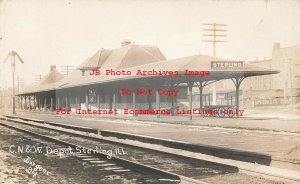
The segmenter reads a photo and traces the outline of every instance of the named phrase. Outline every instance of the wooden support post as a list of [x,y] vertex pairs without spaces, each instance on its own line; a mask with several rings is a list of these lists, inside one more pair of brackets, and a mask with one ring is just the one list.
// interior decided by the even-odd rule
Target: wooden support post
[[69,103],[68,96],[67,94],[65,101],[65,109],[68,110],[69,110]]
[[24,109],[27,110],[27,96],[25,96],[24,99]]
[[[116,102],[117,104],[116,99],[116,93],[114,90],[113,95],[113,107],[114,109],[112,110],[116,110],[117,109]],[[114,113],[114,116],[116,116],[116,113]]]
[[23,106],[24,102],[24,96],[22,96],[22,98],[21,103],[22,101],[21,105],[21,109],[24,110],[24,104]]
[[53,109],[53,97],[51,95],[51,100],[50,104],[51,102],[50,106],[50,110],[52,113]]
[[[156,110],[160,110],[160,96],[158,90],[158,86],[156,89]],[[160,114],[161,113],[157,114],[157,118],[160,118]]]
[[28,104],[30,112],[32,107],[31,106],[31,96],[28,96]]
[[88,94],[87,92],[85,98],[86,110],[90,109],[89,108],[89,101]]
[[151,95],[147,95],[147,97],[148,109],[152,109],[151,99]]
[[[133,102],[133,109],[135,113],[136,110],[136,90],[133,90],[132,94]],[[135,117],[138,115],[134,113],[133,116]]]
[[37,97],[38,96],[34,95],[34,109],[36,112],[37,104]]
[[38,99],[38,110],[41,111],[41,101],[39,96]]
[[57,97],[57,107],[55,108],[60,109],[60,99],[61,98]]
[[[174,105],[174,97],[172,94],[171,99],[171,116],[174,116],[175,115],[175,111],[174,113],[175,110]],[[174,85],[172,82],[171,87],[172,92],[174,89]]]
[[99,111],[100,108],[100,94],[97,93],[97,105]]
[[199,83],[199,95],[200,109],[201,111],[203,108],[203,85],[201,80]]
[[[240,84],[241,83],[237,82],[236,89],[236,105],[237,117],[239,117],[239,90]],[[237,81],[239,80],[237,79],[236,79]]]
[[109,110],[112,110],[113,102],[112,97],[112,93],[110,91],[109,96]]
[[75,112],[77,110],[78,106],[78,97],[76,93],[75,95]]
[[47,100],[45,96],[44,101],[44,111],[47,111]]
[[[192,97],[192,91],[193,83],[189,83],[188,85],[189,93],[189,111],[190,109],[192,113],[193,110],[192,103],[192,99],[193,95]],[[189,120],[192,120],[192,114],[193,113],[189,114]]]
[[239,117],[239,89],[242,82],[245,77],[237,77],[233,79],[232,80],[236,88],[235,97],[235,102],[237,114],[237,117]]
[[20,96],[20,107],[23,111],[23,96]]

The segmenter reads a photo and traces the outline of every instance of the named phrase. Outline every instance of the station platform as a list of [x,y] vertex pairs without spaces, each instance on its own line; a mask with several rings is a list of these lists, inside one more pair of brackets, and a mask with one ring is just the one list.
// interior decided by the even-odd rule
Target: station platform
[[196,144],[216,146],[224,148],[234,149],[271,155],[272,159],[276,159],[296,162],[300,162],[300,125],[298,120],[293,119],[285,120],[278,118],[263,119],[258,117],[230,118],[207,118],[195,117],[193,121],[187,121],[187,117],[162,117],[159,122],[151,116],[125,117],[113,117],[85,116],[73,114],[67,115],[56,115],[52,113],[33,111],[18,111],[17,116],[43,120],[72,125],[94,128],[104,130],[116,131],[160,138],[181,141]]
[[[258,108],[254,109],[246,109],[243,115],[238,118],[214,118],[210,117],[204,118],[200,116],[193,116],[193,120],[189,120],[187,115],[166,116],[162,116],[158,118],[154,115],[139,115],[135,117],[131,115],[126,116],[118,114],[117,116],[111,115],[89,115],[75,114],[73,111],[71,115],[61,115],[61,117],[73,117],[93,119],[106,119],[110,120],[114,119],[118,120],[130,120],[134,121],[151,122],[178,124],[200,126],[231,128],[240,129],[255,130],[272,131],[277,132],[300,133],[300,110],[295,108],[292,109],[288,108],[281,109],[271,108]],[[59,115],[54,112],[34,111],[24,111],[18,110],[19,113],[40,114]],[[6,110],[1,114],[11,114],[11,110]]]

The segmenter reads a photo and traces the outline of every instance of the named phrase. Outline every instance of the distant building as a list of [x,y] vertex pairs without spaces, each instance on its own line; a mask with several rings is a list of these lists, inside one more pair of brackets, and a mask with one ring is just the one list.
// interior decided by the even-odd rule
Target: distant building
[[246,106],[255,106],[278,105],[287,105],[299,103],[300,101],[299,94],[300,96],[300,45],[291,47],[281,48],[279,43],[275,43],[273,47],[272,54],[272,59],[251,61],[248,63],[250,64],[262,67],[269,68],[280,71],[280,73],[274,75],[258,76],[246,79],[243,87],[244,95],[244,100]]
[[[288,105],[295,104],[300,102],[300,45],[291,47],[281,48],[279,43],[274,43],[271,59],[256,60],[247,62],[248,64],[264,68],[267,68],[280,71],[280,73],[272,75],[263,75],[246,78],[243,83],[240,89],[240,102],[241,106],[246,107]],[[230,79],[226,80],[223,80],[216,82],[217,98],[217,105],[228,105],[230,106],[235,104],[235,87],[232,81]],[[203,92],[204,98],[204,106],[211,105],[212,99],[212,89],[210,85],[205,87]],[[195,92],[193,96],[196,104],[199,99],[199,92],[195,87]]]

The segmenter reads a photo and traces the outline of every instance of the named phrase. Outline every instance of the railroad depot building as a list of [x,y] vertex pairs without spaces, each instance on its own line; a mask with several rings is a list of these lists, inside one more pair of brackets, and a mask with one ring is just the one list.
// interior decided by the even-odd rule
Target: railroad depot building
[[[175,115],[171,109],[192,111],[197,109],[202,110],[210,106],[207,102],[209,100],[203,94],[203,90],[209,85],[217,81],[229,79],[233,82],[235,89],[234,104],[226,104],[229,106],[234,106],[237,111],[239,108],[239,94],[241,83],[245,78],[254,76],[274,74],[278,73],[278,71],[253,65],[240,61],[230,61],[220,58],[204,55],[189,56],[171,60],[167,60],[161,51],[157,47],[134,44],[128,41],[122,42],[120,49],[100,49],[96,53],[86,60],[67,76],[65,77],[56,70],[55,66],[51,66],[50,72],[41,82],[18,93],[22,109],[53,111],[60,109],[84,112],[81,110],[99,112],[98,110],[114,112],[118,111],[118,114],[124,114],[126,110],[131,110],[136,113],[139,110],[153,110],[150,112],[160,112],[170,110],[170,114]],[[197,102],[193,97],[193,93],[197,88],[199,99]],[[158,117],[165,113],[149,113]],[[192,113],[190,113],[188,118],[192,119]]]

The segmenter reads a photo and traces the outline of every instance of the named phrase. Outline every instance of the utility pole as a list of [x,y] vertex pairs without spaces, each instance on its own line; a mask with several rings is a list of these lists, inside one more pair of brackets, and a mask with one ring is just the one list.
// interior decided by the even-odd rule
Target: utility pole
[[[205,42],[209,42],[213,43],[213,56],[216,57],[216,44],[219,42],[227,42],[223,40],[220,40],[221,37],[226,37],[226,32],[227,32],[226,28],[227,26],[226,24],[208,23],[203,23],[205,24],[201,24],[206,27],[202,30],[206,33],[202,34],[202,35],[205,39],[202,41]],[[212,84],[213,96],[213,100],[212,105],[216,105],[216,86],[215,82],[213,83]],[[222,33],[224,34],[221,34]]]
[[18,75],[17,77],[18,85],[18,91],[19,93],[21,88],[22,89],[24,85],[24,81],[22,77],[21,79]]
[[68,76],[69,72],[73,71],[74,70],[74,66],[68,65],[64,65],[66,66],[61,66],[61,73],[62,71],[63,75]]
[[24,63],[22,59],[20,57],[15,51],[11,51],[7,56],[5,60],[4,59],[4,64],[8,58],[11,57],[11,65],[12,73],[13,93],[13,112],[14,116],[16,114],[15,107],[15,63],[16,65],[15,60],[15,56],[17,56],[19,60],[22,64]]
[[41,81],[42,77],[42,75],[40,74],[38,75],[36,75],[35,78],[35,83],[37,83]]

